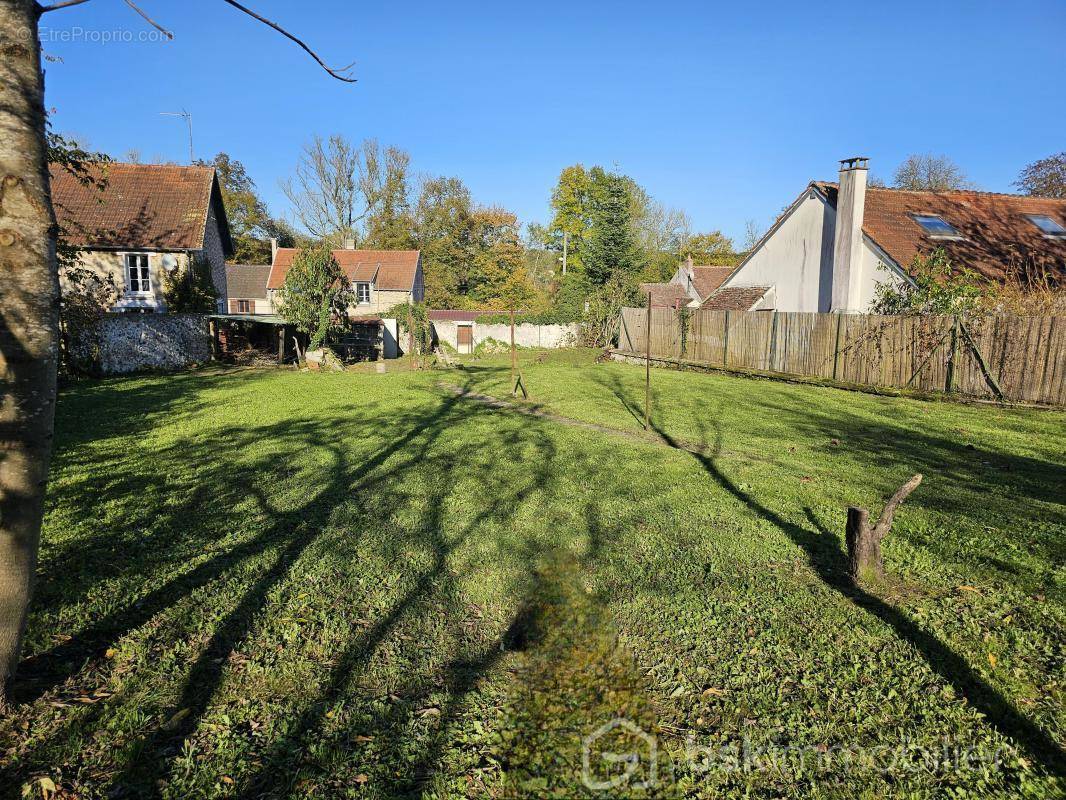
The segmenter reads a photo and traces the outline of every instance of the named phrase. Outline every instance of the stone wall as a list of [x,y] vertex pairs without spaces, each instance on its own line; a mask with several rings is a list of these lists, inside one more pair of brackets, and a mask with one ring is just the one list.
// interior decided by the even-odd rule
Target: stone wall
[[[515,342],[517,346],[536,348],[558,348],[575,346],[580,332],[579,323],[544,325],[523,323],[515,325]],[[505,323],[497,324],[483,324],[474,322],[472,336],[474,349],[481,342],[491,339],[510,344],[510,325]],[[458,350],[457,337],[457,326],[470,323],[457,323],[453,321],[433,321],[434,337],[439,342],[445,343]]]
[[212,354],[210,331],[207,316],[195,314],[150,314],[125,313],[104,315],[96,331],[84,334],[71,344],[75,359],[87,371],[108,375],[155,369],[160,370],[178,369],[211,360]]

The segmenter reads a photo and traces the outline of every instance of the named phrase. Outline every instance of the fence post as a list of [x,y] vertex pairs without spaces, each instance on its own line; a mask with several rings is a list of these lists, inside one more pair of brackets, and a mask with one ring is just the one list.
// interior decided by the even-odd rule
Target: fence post
[[778,311],[773,311],[770,339],[769,364],[769,371],[773,372],[776,371],[777,338],[778,328]]
[[843,313],[837,312],[837,319],[835,339],[834,349],[833,370],[832,377],[835,382],[838,378],[838,374],[840,350],[842,331],[842,325]]
[[651,341],[652,303],[652,295],[650,291],[648,294],[648,304],[646,334],[646,381],[644,430],[650,430],[650,375]]
[[951,333],[951,349],[946,372],[946,392],[951,393],[955,391],[956,377],[956,361],[958,357],[959,349],[959,319],[956,314],[953,318]]
[[723,361],[723,366],[728,366],[729,336],[730,322],[731,312],[726,309],[724,319],[724,324]]

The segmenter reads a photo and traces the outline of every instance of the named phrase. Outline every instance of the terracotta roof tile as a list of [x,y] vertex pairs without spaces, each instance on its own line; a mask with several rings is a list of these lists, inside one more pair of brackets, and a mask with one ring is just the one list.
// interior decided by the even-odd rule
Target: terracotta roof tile
[[[95,176],[107,180],[104,190],[84,185],[61,166],[51,165],[51,192],[57,218],[67,240],[78,247],[125,248],[168,250],[203,249],[208,211],[215,191],[214,169],[209,167],[150,165],[111,163],[92,170]],[[220,211],[224,240],[228,244],[228,230],[225,226],[224,211]],[[216,200],[221,209],[220,195]]]
[[719,288],[734,270],[735,266],[692,266],[693,286],[700,298],[706,298]]
[[[1034,266],[1051,272],[1060,280],[1066,279],[1066,239],[1046,238],[1025,214],[1048,215],[1066,227],[1066,200],[970,191],[924,192],[877,188],[868,188],[866,196],[863,231],[904,269],[908,269],[916,254],[926,254],[941,246],[955,265],[968,267],[988,278],[1001,281],[1012,267]],[[964,237],[959,240],[931,238],[912,216],[920,214],[939,215]],[[836,183],[816,182],[815,186],[835,205],[837,188]]]
[[[377,290],[412,291],[415,284],[420,255],[420,250],[361,250],[337,249],[332,251],[335,259],[350,281],[373,282]],[[284,283],[285,277],[299,249],[294,248],[278,248],[268,282],[268,289],[279,289]]]
[[687,306],[691,299],[681,286],[671,283],[641,283],[639,288],[642,295],[646,296],[651,292],[651,304],[653,308],[675,308]]
[[765,296],[770,287],[726,287],[718,290],[701,305],[701,310],[713,310],[748,311]]

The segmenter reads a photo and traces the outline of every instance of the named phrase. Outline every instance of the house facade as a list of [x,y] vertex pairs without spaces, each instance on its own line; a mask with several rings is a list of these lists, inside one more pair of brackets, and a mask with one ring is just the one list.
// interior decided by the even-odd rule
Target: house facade
[[226,312],[230,314],[253,315],[272,315],[274,311],[268,293],[267,286],[271,269],[271,265],[258,265],[232,264],[226,266],[226,279],[228,295]]
[[1057,280],[1066,279],[1066,200],[970,191],[925,192],[868,187],[868,158],[842,160],[837,183],[811,181],[741,263],[700,307],[717,310],[772,310],[804,312],[868,313],[881,284],[910,281],[909,269],[915,257],[942,248],[956,267],[970,269],[989,280],[1002,280],[1013,271],[1049,273]]
[[646,296],[650,293],[652,308],[674,308],[688,307],[697,308],[726,280],[733,271],[733,267],[727,266],[694,265],[690,256],[679,267],[668,283],[641,283],[639,289]]
[[[381,250],[363,250],[347,247],[332,251],[335,260],[351,283],[355,300],[348,313],[354,317],[380,314],[401,303],[420,303],[424,296],[423,272],[420,251],[414,250],[393,251]],[[267,285],[267,293],[271,308],[277,310],[277,293],[281,288],[299,250],[295,248],[275,248]]]
[[[194,259],[203,258],[210,264],[212,279],[219,297],[218,311],[227,307],[225,258],[233,253],[228,223],[215,170],[209,167],[111,163],[91,169],[92,183],[84,183],[56,164],[50,167],[52,198],[62,241],[76,249],[75,265],[111,282],[119,293],[112,312],[165,312],[164,277],[177,276],[188,270]],[[64,289],[69,287],[67,275],[61,271],[60,280]]]

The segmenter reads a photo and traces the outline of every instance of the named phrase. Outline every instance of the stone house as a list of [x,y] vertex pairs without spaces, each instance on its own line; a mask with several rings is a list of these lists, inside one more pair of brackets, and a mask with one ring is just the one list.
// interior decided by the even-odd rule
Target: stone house
[[[92,168],[92,178],[102,181],[102,186],[83,183],[59,165],[50,165],[51,193],[62,241],[77,248],[77,265],[111,280],[120,295],[111,310],[121,312],[162,312],[166,310],[163,294],[164,274],[179,275],[198,256],[210,262],[213,282],[219,295],[218,310],[226,309],[226,281],[225,258],[233,253],[228,223],[215,170],[210,167],[110,163]],[[67,285],[61,273],[61,285]]]
[[226,266],[226,277],[228,297],[226,311],[230,314],[269,315],[274,313],[268,293],[267,285],[271,269],[271,265],[238,265],[232,264]]
[[938,192],[901,190],[867,186],[868,158],[841,160],[838,183],[812,181],[701,307],[713,310],[867,313],[881,284],[911,281],[909,271],[914,258],[942,248],[955,267],[969,269],[988,280],[1001,281],[1012,273],[1049,276],[1054,283],[1066,280],[1066,200],[963,190]]
[[[333,250],[333,256],[351,283],[356,302],[348,309],[352,317],[381,314],[399,303],[420,303],[424,296],[423,273],[420,250],[356,250],[354,246]],[[276,293],[284,284],[285,278],[299,250],[295,248],[275,248],[267,288],[272,310],[276,310]]]

